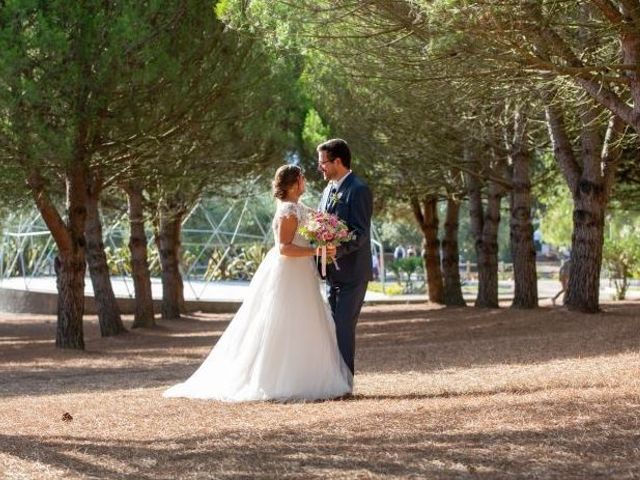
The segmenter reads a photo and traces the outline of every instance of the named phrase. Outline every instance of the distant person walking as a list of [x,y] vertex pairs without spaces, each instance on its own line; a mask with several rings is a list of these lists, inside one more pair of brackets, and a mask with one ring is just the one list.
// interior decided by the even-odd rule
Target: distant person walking
[[372,253],[372,269],[373,279],[377,281],[379,278],[380,271],[379,260],[377,253],[375,251],[373,252]]
[[403,245],[401,244],[400,244],[395,248],[393,256],[396,261],[406,257],[407,256],[406,251]]
[[559,271],[559,279],[561,283],[562,288],[552,299],[552,303],[555,307],[557,298],[562,294],[564,294],[563,299],[563,306],[566,302],[566,299],[571,271],[571,259],[564,262]]

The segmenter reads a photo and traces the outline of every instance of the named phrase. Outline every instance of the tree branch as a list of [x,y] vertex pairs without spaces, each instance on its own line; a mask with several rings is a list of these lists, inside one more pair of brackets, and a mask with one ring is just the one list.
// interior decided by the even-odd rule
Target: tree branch
[[421,207],[420,203],[417,198],[418,197],[413,196],[410,198],[410,202],[414,216],[421,229],[423,228],[424,222],[425,221],[423,213],[421,209]]
[[635,24],[636,30],[640,23],[640,3],[636,0],[620,0],[623,7],[623,14],[631,18]]
[[575,156],[566,128],[561,110],[546,94],[547,105],[545,109],[549,132],[553,147],[554,155],[559,166],[573,194],[577,187],[580,176],[580,167],[577,162]]
[[609,0],[591,0],[592,4],[594,4],[603,14],[609,21],[615,25],[621,25],[624,21],[624,17],[616,6]]
[[620,118],[615,115],[611,115],[603,144],[602,153],[602,158],[604,182],[605,194],[606,198],[609,198],[615,177],[616,170],[620,160],[622,151],[622,138],[624,134],[625,128],[624,122]]
[[58,247],[61,252],[67,252],[71,250],[72,246],[72,240],[65,223],[47,194],[44,179],[37,171],[31,171],[27,179],[27,184],[30,188],[37,207],[42,217],[50,231]]
[[637,115],[633,112],[633,108],[626,104],[615,92],[603,85],[591,80],[575,76],[574,81],[579,85],[595,100],[613,113],[618,116],[626,123],[632,127],[636,132],[640,133],[640,122]]

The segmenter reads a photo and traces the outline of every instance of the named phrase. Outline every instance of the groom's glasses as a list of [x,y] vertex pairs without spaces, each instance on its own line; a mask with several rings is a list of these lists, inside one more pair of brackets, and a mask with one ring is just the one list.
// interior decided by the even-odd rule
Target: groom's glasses
[[335,160],[336,159],[330,160],[332,159],[326,159],[328,160],[323,160],[318,162],[318,171],[321,172],[323,171],[322,168],[325,165],[329,163],[333,163]]
[[319,161],[318,164],[317,171],[323,173],[323,166],[329,163],[333,163],[335,161],[333,160],[326,160],[322,161]]

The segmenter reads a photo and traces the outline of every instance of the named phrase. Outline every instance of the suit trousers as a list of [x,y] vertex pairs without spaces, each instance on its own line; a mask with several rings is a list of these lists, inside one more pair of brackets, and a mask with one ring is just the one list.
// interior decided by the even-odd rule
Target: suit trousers
[[332,282],[327,278],[327,292],[328,298],[336,328],[336,334],[339,349],[345,362],[353,374],[354,370],[355,344],[355,336],[356,326],[367,288],[368,281],[357,283],[348,283]]

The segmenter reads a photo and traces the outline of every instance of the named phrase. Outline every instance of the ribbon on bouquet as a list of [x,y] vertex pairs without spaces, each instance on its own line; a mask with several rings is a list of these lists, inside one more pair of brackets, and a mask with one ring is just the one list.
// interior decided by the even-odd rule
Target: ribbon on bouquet
[[[321,269],[322,277],[326,277],[327,254],[326,247],[327,246],[322,246],[321,249]],[[333,263],[336,269],[336,270],[340,270],[337,261],[335,257],[331,257]]]
[[321,249],[321,268],[322,278],[326,277],[327,254],[326,247],[327,246],[322,246]]

